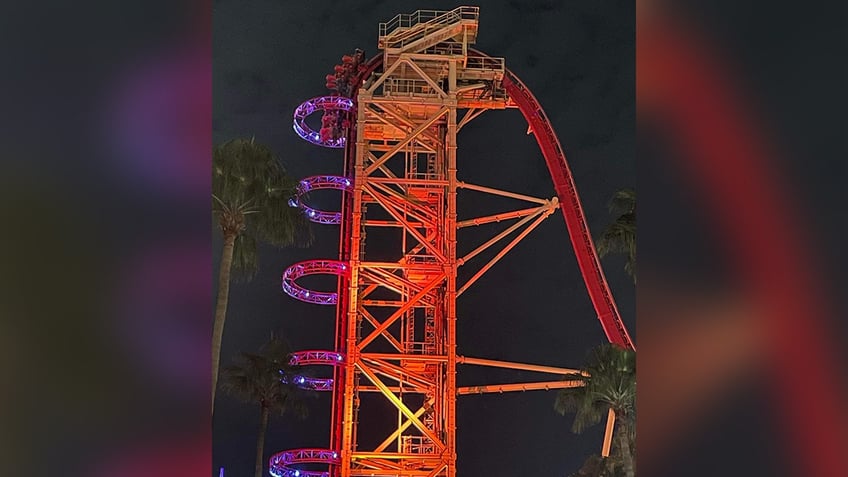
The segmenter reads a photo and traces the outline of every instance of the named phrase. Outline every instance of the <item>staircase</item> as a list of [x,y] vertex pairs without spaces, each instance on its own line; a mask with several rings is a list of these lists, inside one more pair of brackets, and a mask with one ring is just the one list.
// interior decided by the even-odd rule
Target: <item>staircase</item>
[[464,37],[468,44],[473,44],[476,40],[478,27],[479,7],[461,6],[449,11],[421,10],[411,14],[399,14],[388,22],[380,23],[379,30],[378,47],[389,53],[401,53],[422,51],[439,43],[452,39],[461,41]]

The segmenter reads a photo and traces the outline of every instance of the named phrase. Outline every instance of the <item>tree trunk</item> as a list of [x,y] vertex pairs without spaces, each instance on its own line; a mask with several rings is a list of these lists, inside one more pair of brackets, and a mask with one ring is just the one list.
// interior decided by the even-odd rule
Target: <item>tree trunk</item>
[[265,438],[269,416],[269,408],[263,405],[261,408],[261,420],[259,434],[257,441],[255,469],[255,477],[262,477],[264,465],[264,450]]
[[215,396],[219,371],[221,344],[227,309],[230,278],[234,247],[235,235],[225,234],[218,283],[218,291],[212,339],[212,408],[214,412]]
[[625,477],[635,477],[635,467],[632,452],[630,445],[629,432],[629,425],[623,415],[622,418],[618,419],[618,428],[616,432],[616,440],[619,447],[622,459],[622,465]]

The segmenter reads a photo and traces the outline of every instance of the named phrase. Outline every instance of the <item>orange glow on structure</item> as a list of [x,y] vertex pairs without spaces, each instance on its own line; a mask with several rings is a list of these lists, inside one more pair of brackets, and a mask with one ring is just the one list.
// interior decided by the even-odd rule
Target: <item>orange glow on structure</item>
[[[359,67],[347,99],[320,98],[320,104],[348,112],[344,140],[330,136],[331,120],[321,136],[304,131],[303,138],[320,145],[345,145],[345,177],[328,179],[345,191],[341,215],[341,253],[338,261],[318,260],[293,266],[286,285],[299,300],[338,306],[335,351],[322,354],[334,365],[331,449],[305,449],[282,452],[271,459],[275,475],[320,477],[389,476],[456,477],[456,396],[493,392],[561,389],[582,384],[562,377],[578,370],[464,357],[456,355],[456,299],[546,218],[562,210],[580,269],[598,317],[610,342],[633,348],[604,277],[563,151],[543,110],[528,88],[506,69],[504,59],[490,57],[469,48],[477,38],[479,8],[462,6],[450,11],[419,11],[381,24],[378,45],[383,53]],[[558,197],[543,199],[457,181],[457,132],[486,109],[518,108],[530,124],[549,168]],[[552,380],[457,388],[457,364],[490,366],[556,375]],[[522,208],[489,216],[459,220],[457,216],[457,190],[462,188],[522,201]],[[457,232],[460,228],[501,221],[513,223],[463,257],[457,257]],[[339,274],[338,294],[310,293],[292,281],[308,272]],[[457,268],[475,266],[476,255],[515,235],[464,283],[457,283]],[[381,249],[377,260],[366,236],[388,230],[400,231],[395,251]],[[320,462],[330,465],[327,472],[292,470],[291,464]],[[384,432],[385,437],[377,446],[362,441],[360,429],[370,436]],[[385,401],[397,412],[396,418],[385,420]],[[333,217],[313,210],[313,217]]]

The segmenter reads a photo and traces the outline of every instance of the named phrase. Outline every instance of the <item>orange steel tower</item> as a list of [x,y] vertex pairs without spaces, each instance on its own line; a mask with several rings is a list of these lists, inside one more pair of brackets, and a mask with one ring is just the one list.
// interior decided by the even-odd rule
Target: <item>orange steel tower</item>
[[[337,306],[336,349],[293,352],[292,365],[332,365],[334,378],[294,377],[295,383],[310,389],[334,392],[330,448],[278,452],[271,460],[271,473],[277,477],[456,476],[456,396],[465,394],[559,388],[577,385],[560,377],[576,370],[457,356],[456,299],[546,218],[561,208],[590,297],[610,341],[632,348],[601,270],[564,155],[543,110],[527,88],[505,68],[504,58],[493,58],[471,49],[477,37],[479,8],[462,6],[450,11],[422,11],[400,15],[379,26],[379,55],[366,62],[361,51],[346,57],[326,83],[336,93],[307,101],[295,110],[294,130],[304,139],[321,146],[345,149],[345,168],[343,176],[315,176],[304,179],[291,202],[315,222],[341,225],[341,250],[339,260],[313,260],[292,265],[283,274],[283,289],[291,296],[310,303]],[[520,108],[549,165],[558,197],[542,199],[462,182],[457,179],[457,133],[486,109]],[[462,388],[456,385],[457,364],[492,366],[559,375],[546,381]],[[522,207],[492,216],[457,218],[457,189],[475,190],[525,202]],[[466,227],[501,221],[512,224],[462,257],[457,254],[457,232]],[[307,205],[307,192],[330,188],[343,191],[342,212],[321,211]],[[309,290],[298,279],[315,273],[339,276],[337,292]],[[394,242],[394,249],[370,247],[369,235]],[[482,264],[474,260],[482,251],[501,246],[492,259]],[[474,273],[463,284],[456,281],[458,268],[473,267]],[[317,111],[322,114],[320,131],[310,127],[305,119]],[[612,422],[610,418],[604,451],[608,453]],[[381,435],[379,441],[369,442],[365,436]]]

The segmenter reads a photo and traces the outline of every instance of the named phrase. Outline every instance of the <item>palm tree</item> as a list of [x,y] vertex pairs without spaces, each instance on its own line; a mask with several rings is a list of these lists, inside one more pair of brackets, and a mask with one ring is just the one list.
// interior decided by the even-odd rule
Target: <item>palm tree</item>
[[246,403],[258,403],[260,408],[260,426],[256,449],[255,477],[262,477],[264,464],[264,451],[265,437],[269,419],[272,414],[283,415],[290,412],[301,418],[305,417],[307,413],[302,391],[293,384],[294,380],[284,378],[297,375],[298,369],[288,364],[289,349],[285,342],[272,334],[271,338],[262,348],[259,354],[241,353],[237,364],[224,368],[222,374],[222,390]]
[[603,344],[593,350],[582,374],[568,375],[563,379],[581,381],[583,386],[563,389],[558,393],[554,408],[562,415],[573,413],[575,416],[572,428],[573,432],[580,433],[586,428],[600,422],[608,413],[610,409],[615,413],[617,426],[614,445],[617,456],[613,463],[620,464],[623,474],[627,477],[633,477],[635,473],[634,458],[635,458],[634,439],[635,424],[636,368],[635,352],[612,344]]
[[582,467],[575,473],[569,477],[609,477],[609,470],[604,458],[597,454],[594,454],[589,456]]
[[615,221],[607,226],[601,235],[596,241],[597,252],[601,258],[609,254],[623,253],[627,255],[627,260],[625,264],[625,270],[632,278],[635,285],[636,281],[636,193],[634,189],[627,188],[616,191],[608,206],[611,213],[619,215]]
[[256,143],[252,138],[231,140],[216,147],[213,154],[212,210],[223,237],[223,244],[218,283],[218,291],[212,342],[212,399],[213,409],[219,368],[221,343],[226,316],[231,272],[236,272],[234,277],[249,280],[253,278],[257,270],[257,243],[262,242],[277,246],[308,243],[311,239],[307,221],[297,209],[289,207],[288,200],[294,192],[296,186],[269,147]]

